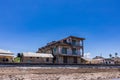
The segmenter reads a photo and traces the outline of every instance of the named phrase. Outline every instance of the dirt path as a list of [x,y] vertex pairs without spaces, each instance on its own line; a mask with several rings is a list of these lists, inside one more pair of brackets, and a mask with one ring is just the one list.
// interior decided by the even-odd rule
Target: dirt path
[[108,80],[114,78],[120,78],[120,73],[119,69],[99,69],[83,68],[44,68],[36,67],[38,68],[34,67],[20,67],[22,68],[16,67],[1,67],[0,70],[0,80]]

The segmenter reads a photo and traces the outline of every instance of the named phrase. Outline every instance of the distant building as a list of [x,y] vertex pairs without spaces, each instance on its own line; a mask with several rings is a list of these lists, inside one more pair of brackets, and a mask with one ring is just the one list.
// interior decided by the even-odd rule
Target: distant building
[[116,64],[120,64],[120,57],[115,57],[111,59],[114,60],[115,65]]
[[115,64],[115,61],[111,58],[107,58],[103,60],[103,64]]
[[120,58],[118,57],[113,57],[111,58],[107,58],[104,60],[104,64],[120,64]]
[[85,60],[81,63],[86,64],[91,64],[92,60],[91,58],[82,57],[83,60]]
[[103,64],[104,63],[104,59],[106,59],[100,56],[97,56],[91,60],[91,64]]
[[92,59],[105,59],[101,56],[97,56]]
[[6,63],[9,62],[13,62],[14,58],[14,54],[12,52],[0,49],[0,61],[1,63],[6,62]]
[[95,56],[97,57],[93,58],[91,63],[94,64],[120,64],[120,58],[118,57],[105,58],[104,58],[100,56]]
[[85,56],[84,55],[84,48],[83,41],[86,39],[82,38],[81,38],[73,36],[70,36],[68,37],[58,41],[54,41],[50,43],[49,43],[45,46],[41,48],[38,49],[37,53],[48,53],[53,55],[54,56],[53,63],[62,64],[79,64],[84,62],[84,61],[81,57]]
[[42,53],[36,53],[29,52],[25,53],[22,53],[21,62],[26,63],[52,63],[53,61],[53,55],[52,54]]

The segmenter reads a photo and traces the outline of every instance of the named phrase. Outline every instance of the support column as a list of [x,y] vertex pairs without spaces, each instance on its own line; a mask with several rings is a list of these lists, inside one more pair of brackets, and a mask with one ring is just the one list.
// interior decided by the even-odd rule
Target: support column
[[84,43],[82,39],[82,57],[84,57]]

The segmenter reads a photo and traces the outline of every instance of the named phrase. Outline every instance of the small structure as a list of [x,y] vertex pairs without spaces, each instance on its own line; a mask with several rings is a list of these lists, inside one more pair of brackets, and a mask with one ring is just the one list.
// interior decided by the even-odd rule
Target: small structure
[[96,57],[92,59],[91,64],[104,64],[104,59],[106,59],[100,56],[96,56]]
[[82,63],[85,64],[91,64],[92,60],[92,59],[84,57],[82,57]]
[[14,54],[12,52],[0,49],[0,62],[2,63],[9,62],[7,63],[12,62],[13,62],[14,56]]
[[116,64],[120,64],[120,57],[115,57],[111,59],[114,60],[115,65]]
[[53,58],[52,54],[42,53],[36,53],[29,52],[25,53],[22,53],[21,62],[26,63],[52,63],[53,62]]
[[120,64],[120,58],[118,57],[113,57],[111,58],[107,58],[104,60],[104,64]]
[[114,60],[110,58],[105,58],[107,59],[104,59],[103,63],[106,64],[115,64],[115,61]]

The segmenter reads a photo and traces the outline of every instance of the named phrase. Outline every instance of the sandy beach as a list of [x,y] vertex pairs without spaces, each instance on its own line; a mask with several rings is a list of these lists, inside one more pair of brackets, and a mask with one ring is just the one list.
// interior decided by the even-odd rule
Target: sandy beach
[[120,78],[120,73],[119,69],[98,69],[82,68],[49,68],[33,67],[1,67],[0,70],[0,80],[112,80],[114,78]]

